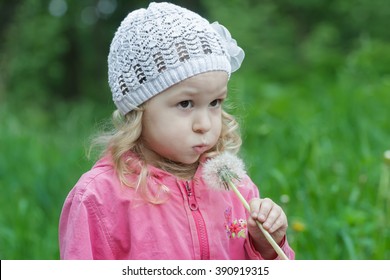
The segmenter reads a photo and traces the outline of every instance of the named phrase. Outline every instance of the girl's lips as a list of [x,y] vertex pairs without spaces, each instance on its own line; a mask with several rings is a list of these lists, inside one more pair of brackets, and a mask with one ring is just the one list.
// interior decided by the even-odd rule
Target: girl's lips
[[199,146],[194,146],[193,149],[194,149],[196,153],[202,154],[203,153],[209,149],[207,145],[197,145]]

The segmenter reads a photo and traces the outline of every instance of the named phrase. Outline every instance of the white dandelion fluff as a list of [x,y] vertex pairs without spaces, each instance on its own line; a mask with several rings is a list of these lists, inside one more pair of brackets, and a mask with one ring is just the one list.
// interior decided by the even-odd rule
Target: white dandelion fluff
[[[202,176],[205,181],[211,188],[218,189],[233,190],[244,206],[249,213],[250,211],[250,206],[246,200],[237,188],[235,184],[243,178],[246,174],[244,164],[241,159],[234,155],[227,152],[225,152],[205,162]],[[288,258],[282,250],[269,233],[269,232],[265,230],[260,222],[256,220],[258,226],[267,240],[281,259],[289,260]]]
[[229,186],[228,181],[236,182],[241,180],[246,174],[244,165],[243,161],[236,156],[227,152],[225,152],[213,158],[208,160],[204,165],[203,178],[205,181],[211,188],[218,189],[224,188],[226,190],[230,190]]

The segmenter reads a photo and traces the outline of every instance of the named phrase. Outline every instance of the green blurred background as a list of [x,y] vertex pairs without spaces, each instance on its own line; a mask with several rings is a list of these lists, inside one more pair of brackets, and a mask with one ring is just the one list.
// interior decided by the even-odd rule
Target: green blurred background
[[[209,19],[224,24],[246,52],[246,58],[240,70],[231,77],[229,100],[242,125],[244,143],[241,154],[253,179],[260,187],[262,195],[270,197],[283,206],[289,218],[289,241],[296,252],[297,259],[390,259],[390,159],[383,156],[390,147],[390,7],[388,0],[184,0],[174,2],[194,10]],[[120,22],[130,10],[147,6],[148,1],[102,0],[0,0],[0,259],[58,259],[58,220],[64,199],[81,174],[90,168],[94,161],[85,157],[90,137],[105,125],[114,109],[107,81],[107,56],[110,42]]]

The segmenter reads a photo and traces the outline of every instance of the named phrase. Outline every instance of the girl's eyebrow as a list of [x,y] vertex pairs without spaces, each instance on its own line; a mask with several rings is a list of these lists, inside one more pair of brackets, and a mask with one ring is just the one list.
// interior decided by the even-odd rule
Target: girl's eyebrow
[[228,92],[227,87],[224,87],[222,91],[221,89],[221,92],[215,95],[215,98],[219,98],[223,99],[227,97]]

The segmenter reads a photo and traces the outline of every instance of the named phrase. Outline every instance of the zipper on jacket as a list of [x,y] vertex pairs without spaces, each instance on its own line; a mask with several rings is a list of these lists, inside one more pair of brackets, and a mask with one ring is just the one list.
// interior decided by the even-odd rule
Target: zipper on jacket
[[208,240],[206,227],[205,223],[198,206],[196,199],[188,182],[187,180],[185,186],[187,192],[187,196],[190,209],[196,225],[198,236],[200,247],[201,255],[201,259],[210,259],[209,245]]

